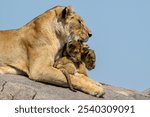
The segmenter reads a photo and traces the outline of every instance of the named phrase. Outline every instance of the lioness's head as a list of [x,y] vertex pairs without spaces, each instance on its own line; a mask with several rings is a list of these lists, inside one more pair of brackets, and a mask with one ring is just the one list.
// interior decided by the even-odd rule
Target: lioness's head
[[[69,41],[72,40],[76,40],[76,41],[78,40],[82,42],[84,42],[88,40],[88,38],[92,36],[92,33],[91,32],[86,25],[81,17],[74,12],[71,6],[67,6],[69,7],[64,7],[59,16],[58,21],[59,22],[63,23],[62,24],[65,35],[67,35],[67,37]],[[59,32],[61,32],[60,30]]]

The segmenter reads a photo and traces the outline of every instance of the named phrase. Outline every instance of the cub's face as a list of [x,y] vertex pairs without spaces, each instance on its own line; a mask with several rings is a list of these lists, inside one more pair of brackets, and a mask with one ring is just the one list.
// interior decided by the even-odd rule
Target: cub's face
[[82,51],[82,47],[80,42],[78,41],[72,40],[74,41],[71,41],[68,43],[66,49],[67,53],[67,55],[68,53],[71,58],[73,62],[80,62],[81,60],[81,56],[82,52],[80,51]]
[[88,28],[85,23],[80,16],[75,13],[72,9],[71,7],[66,7],[65,12],[66,15],[63,16],[65,17],[64,24],[65,28],[68,33],[69,31],[70,39],[73,39],[77,41],[78,40],[84,42],[88,40],[88,38],[92,36],[92,34],[90,30]]
[[84,58],[84,62],[85,64],[87,69],[90,70],[91,70],[95,68],[96,56],[94,50],[88,49],[88,52],[84,54],[83,53],[84,57],[83,60]]
[[90,49],[89,50],[89,46],[85,44],[83,44],[79,41],[77,41],[73,40],[74,41],[70,41],[68,44],[67,42],[66,50],[67,54],[71,57],[71,60],[76,63],[83,61],[85,64],[87,69],[90,70],[91,70],[95,68],[96,56],[94,50]]

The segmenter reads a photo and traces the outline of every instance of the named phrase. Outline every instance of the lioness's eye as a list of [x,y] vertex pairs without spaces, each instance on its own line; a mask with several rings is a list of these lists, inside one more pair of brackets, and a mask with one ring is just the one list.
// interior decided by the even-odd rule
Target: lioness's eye
[[78,20],[79,23],[81,23],[81,20]]

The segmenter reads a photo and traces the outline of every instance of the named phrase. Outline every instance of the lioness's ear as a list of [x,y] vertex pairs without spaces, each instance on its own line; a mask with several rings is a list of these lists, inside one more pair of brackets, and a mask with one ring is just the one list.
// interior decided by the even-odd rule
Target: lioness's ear
[[66,18],[66,16],[68,16],[71,12],[72,14],[73,10],[71,6],[68,6],[67,8],[66,6],[62,12],[62,18]]

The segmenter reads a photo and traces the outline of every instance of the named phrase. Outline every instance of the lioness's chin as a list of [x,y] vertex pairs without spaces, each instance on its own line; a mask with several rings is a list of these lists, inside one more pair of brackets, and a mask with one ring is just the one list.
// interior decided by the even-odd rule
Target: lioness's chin
[[86,43],[87,42],[89,38],[85,38],[87,39],[78,39],[78,41],[80,41],[82,43]]

